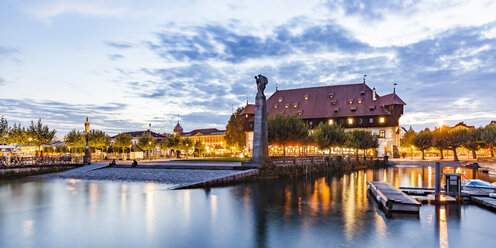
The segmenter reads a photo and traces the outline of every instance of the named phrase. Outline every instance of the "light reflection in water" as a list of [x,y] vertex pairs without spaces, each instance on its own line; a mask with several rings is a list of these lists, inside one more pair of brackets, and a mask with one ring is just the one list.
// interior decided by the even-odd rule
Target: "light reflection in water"
[[187,226],[189,225],[191,217],[191,191],[189,190],[185,190],[183,195],[184,199],[184,210],[186,223],[184,224]]
[[218,206],[218,202],[217,195],[210,195],[210,200],[211,216],[213,223],[214,225],[217,219]]
[[440,248],[447,248],[449,247],[448,238],[448,232],[446,218],[446,207],[447,206],[443,205],[441,206],[437,206],[438,215],[439,235],[439,244]]
[[98,199],[98,184],[96,183],[91,183],[88,185],[89,189],[90,208],[91,218],[93,219],[97,217]]
[[127,197],[127,186],[128,185],[125,184],[121,185],[121,214],[123,217],[126,216]]
[[145,192],[145,218],[147,235],[148,239],[152,239],[153,237],[154,232],[155,210],[155,204],[156,184],[154,183],[147,183],[144,190]]

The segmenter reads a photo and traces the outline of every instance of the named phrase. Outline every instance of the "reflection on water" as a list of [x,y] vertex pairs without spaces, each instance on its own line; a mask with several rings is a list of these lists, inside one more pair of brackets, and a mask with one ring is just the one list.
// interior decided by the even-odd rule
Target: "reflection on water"
[[[473,205],[453,204],[439,206],[423,205],[419,216],[397,216],[387,218],[367,192],[366,180],[386,181],[397,187],[433,187],[433,168],[395,167],[390,169],[366,170],[340,175],[310,175],[303,177],[253,183],[221,188],[169,191],[165,185],[144,183],[91,182],[75,180],[41,180],[25,179],[0,183],[0,247],[164,247],[277,247],[368,246],[393,247],[397,246],[456,247],[492,246],[496,241],[493,231],[496,227],[496,214]],[[459,172],[464,174],[464,178],[479,178],[489,181],[496,181],[491,176],[472,170],[445,167],[442,172]]]

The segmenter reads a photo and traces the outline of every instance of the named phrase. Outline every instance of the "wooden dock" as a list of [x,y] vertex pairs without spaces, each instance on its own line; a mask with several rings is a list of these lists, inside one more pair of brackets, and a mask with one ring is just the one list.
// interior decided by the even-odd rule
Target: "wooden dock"
[[485,207],[494,211],[496,211],[496,200],[495,198],[487,197],[480,197],[472,196],[471,199],[471,201],[478,205]]
[[368,181],[367,184],[369,190],[376,200],[387,213],[394,212],[419,213],[420,208],[421,204],[413,198],[402,192],[389,184],[385,182],[375,181]]

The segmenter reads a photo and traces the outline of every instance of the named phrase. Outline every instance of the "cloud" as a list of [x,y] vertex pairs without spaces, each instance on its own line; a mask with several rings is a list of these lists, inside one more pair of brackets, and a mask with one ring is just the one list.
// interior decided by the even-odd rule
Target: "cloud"
[[[9,58],[11,58],[12,59],[15,55],[19,53],[19,50],[17,49],[5,47],[0,46],[0,62],[2,62]],[[16,59],[13,60],[17,61]]]
[[120,15],[126,12],[128,8],[120,7],[119,1],[110,1],[88,0],[52,0],[41,2],[27,0],[17,3],[20,7],[22,9],[33,16],[44,19],[50,19],[57,16],[71,13],[96,16],[113,16]]
[[0,77],[0,86],[4,85],[5,84],[5,80],[4,79]]
[[110,60],[116,60],[123,59],[124,57],[124,55],[118,54],[109,54],[108,57]]
[[130,43],[120,42],[107,42],[109,41],[105,42],[105,44],[111,47],[119,49],[123,49],[132,48],[134,45]]
[[73,128],[81,130],[84,128],[84,121],[87,115],[89,117],[93,128],[101,129],[111,134],[136,128],[142,125],[132,120],[123,120],[121,114],[127,105],[120,103],[112,103],[99,105],[89,104],[69,104],[61,102],[51,101],[38,101],[27,99],[17,100],[19,99],[0,99],[0,111],[9,121],[12,124],[16,122],[22,123],[25,127],[32,120],[36,120],[41,117],[43,122],[56,129],[60,138]]

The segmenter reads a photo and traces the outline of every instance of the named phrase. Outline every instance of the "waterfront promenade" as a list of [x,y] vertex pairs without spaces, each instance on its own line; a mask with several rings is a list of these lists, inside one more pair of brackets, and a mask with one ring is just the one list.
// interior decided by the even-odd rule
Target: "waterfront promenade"
[[[149,162],[141,162],[136,168],[131,167],[131,162],[123,163],[119,163],[115,166],[108,166],[108,163],[95,163],[78,168],[58,173],[54,173],[36,176],[39,178],[50,179],[71,179],[94,180],[121,181],[151,182],[167,184],[174,188],[215,180],[244,173],[239,162],[220,162],[188,161],[153,161]],[[240,167],[236,169],[232,168]]]

